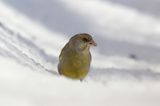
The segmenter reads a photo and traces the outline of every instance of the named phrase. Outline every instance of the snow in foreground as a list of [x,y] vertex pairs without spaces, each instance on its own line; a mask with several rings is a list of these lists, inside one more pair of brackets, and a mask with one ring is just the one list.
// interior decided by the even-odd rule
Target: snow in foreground
[[[84,82],[70,80],[65,78],[58,75],[56,69],[58,54],[68,38],[63,35],[59,33],[51,32],[46,29],[37,23],[30,20],[26,17],[18,13],[9,7],[0,2],[0,65],[0,106],[52,106],[63,105],[80,106],[84,105],[88,106],[92,105],[93,106],[159,106],[160,102],[159,100],[160,96],[160,77],[158,59],[158,54],[153,55],[153,58],[158,60],[149,62],[150,57],[145,60],[145,56],[139,59],[133,55],[129,57],[113,56],[109,56],[102,53],[98,50],[96,51],[92,50],[93,54],[93,60],[91,72]],[[148,50],[148,46],[144,41],[142,45],[147,45],[145,46],[135,46],[138,50],[142,49],[152,53],[154,51],[158,51],[159,49],[152,48]],[[152,40],[151,41],[150,45],[157,47],[159,43]],[[146,40],[146,36],[141,36],[141,39]],[[136,40],[131,41],[137,44]],[[138,34],[135,38],[135,40],[138,36]],[[155,36],[156,39],[159,36]],[[129,40],[127,37],[125,40]],[[157,27],[160,26],[158,23]],[[156,34],[160,32],[157,31]],[[144,55],[143,53],[139,55]],[[118,51],[120,53],[122,52]]]

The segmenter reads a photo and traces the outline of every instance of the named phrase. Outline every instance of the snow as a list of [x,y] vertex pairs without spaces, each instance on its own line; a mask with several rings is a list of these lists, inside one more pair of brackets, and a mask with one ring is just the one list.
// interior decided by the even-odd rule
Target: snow
[[[0,106],[54,106],[83,106],[81,105],[90,106],[140,106],[159,106],[160,104],[159,97],[160,99],[160,54],[159,56],[160,48],[159,40],[160,42],[160,22],[159,18],[150,14],[146,14],[142,11],[112,2],[104,0],[64,0],[56,1],[48,0],[48,2],[41,0],[40,4],[44,7],[46,11],[42,12],[42,14],[36,14],[36,9],[31,10],[29,16],[26,12],[27,10],[22,1],[14,2],[17,0],[1,0],[0,3],[0,80]],[[68,40],[76,31],[87,31],[93,35],[98,44],[97,48],[92,48],[91,52],[93,56],[92,61],[92,66],[88,77],[82,82],[68,79],[58,75],[57,70],[58,56],[62,47],[63,47]],[[47,12],[50,9],[53,9],[52,4],[55,10],[60,8],[58,6],[63,5],[64,10],[60,10],[62,14],[55,17],[59,17],[63,14],[71,14],[75,16],[66,15],[67,21],[63,17],[54,19],[48,18],[47,23],[42,22],[45,20],[44,14],[49,16],[53,13]],[[39,0],[29,0],[24,3],[34,4],[39,3]],[[54,24],[56,19],[60,22],[58,27]],[[75,20],[71,24],[71,28],[68,27],[68,23],[72,20]],[[31,5],[30,9],[39,7],[35,7]],[[15,2],[19,7],[11,3]],[[55,1],[58,5],[54,6]],[[83,19],[78,23],[79,19]],[[82,24],[84,27],[81,29]],[[66,35],[71,34],[71,36]]]

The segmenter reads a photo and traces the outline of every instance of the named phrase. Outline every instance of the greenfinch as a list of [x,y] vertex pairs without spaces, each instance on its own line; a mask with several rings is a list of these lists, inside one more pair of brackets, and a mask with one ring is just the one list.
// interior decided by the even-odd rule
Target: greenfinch
[[60,75],[63,75],[69,78],[74,79],[81,80],[81,81],[85,78],[89,71],[91,60],[90,48],[91,46],[95,46],[97,45],[93,39],[92,36],[86,33],[79,33],[81,34],[77,34],[70,38],[69,42],[65,45],[60,54],[59,58],[58,71]]

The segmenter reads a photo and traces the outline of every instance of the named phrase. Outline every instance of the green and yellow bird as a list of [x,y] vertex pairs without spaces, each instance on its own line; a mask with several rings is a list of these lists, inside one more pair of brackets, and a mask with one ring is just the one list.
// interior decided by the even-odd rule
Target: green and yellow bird
[[59,58],[58,70],[60,75],[63,75],[69,78],[75,79],[82,80],[85,78],[89,71],[91,60],[90,48],[92,45],[95,46],[97,45],[93,39],[92,36],[86,33],[82,33],[74,35],[64,47],[61,52]]

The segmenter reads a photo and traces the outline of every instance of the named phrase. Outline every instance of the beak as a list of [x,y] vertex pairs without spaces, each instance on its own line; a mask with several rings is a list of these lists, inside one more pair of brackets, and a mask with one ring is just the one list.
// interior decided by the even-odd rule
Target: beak
[[92,39],[89,43],[89,45],[93,46],[97,46],[97,43],[93,40]]

